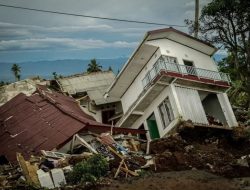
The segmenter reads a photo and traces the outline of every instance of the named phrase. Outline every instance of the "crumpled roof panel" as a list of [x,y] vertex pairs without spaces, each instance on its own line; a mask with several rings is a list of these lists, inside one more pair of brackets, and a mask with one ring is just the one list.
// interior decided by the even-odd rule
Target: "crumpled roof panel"
[[14,162],[16,161],[16,152],[21,152],[26,158],[32,154],[39,154],[41,149],[50,150],[60,146],[72,138],[72,136],[80,131],[85,127],[97,126],[101,127],[107,125],[97,122],[90,116],[83,112],[74,100],[74,99],[55,92],[38,90],[38,92],[29,97],[21,93],[5,104],[0,107],[0,155],[5,155],[9,161]]
[[119,99],[113,98],[104,99],[104,95],[106,91],[114,80],[115,76],[113,72],[111,71],[104,71],[102,72],[98,72],[67,77],[61,78],[57,80],[59,83],[61,87],[64,92],[67,92],[72,95],[78,93],[83,92],[87,92],[91,100],[95,101],[96,105],[100,105],[101,104],[115,102],[119,101]]

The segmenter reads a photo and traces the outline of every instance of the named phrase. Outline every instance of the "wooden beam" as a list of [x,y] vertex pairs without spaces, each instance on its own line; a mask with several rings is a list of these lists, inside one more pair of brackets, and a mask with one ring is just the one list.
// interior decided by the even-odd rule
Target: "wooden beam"
[[98,152],[89,144],[82,138],[77,134],[75,135],[78,140],[87,148],[92,152],[96,154],[98,154]]

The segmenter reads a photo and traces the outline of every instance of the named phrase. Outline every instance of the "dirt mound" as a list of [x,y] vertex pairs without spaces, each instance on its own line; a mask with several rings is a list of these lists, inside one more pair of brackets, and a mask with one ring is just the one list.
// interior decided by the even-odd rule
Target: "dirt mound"
[[244,131],[244,129],[237,128],[231,131],[225,131],[217,129],[208,129],[202,128],[202,130],[198,130],[195,128],[184,129],[179,133],[168,137],[152,141],[150,145],[150,151],[153,155],[156,167],[155,166],[157,172],[168,171],[173,171],[193,169],[205,170],[215,174],[227,177],[237,177],[250,176],[250,142],[248,137]]

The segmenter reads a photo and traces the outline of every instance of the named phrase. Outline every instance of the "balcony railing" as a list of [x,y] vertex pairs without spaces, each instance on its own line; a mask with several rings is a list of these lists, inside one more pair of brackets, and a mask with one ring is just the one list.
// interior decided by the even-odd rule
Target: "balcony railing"
[[187,76],[192,76],[197,77],[198,81],[200,79],[209,79],[215,81],[220,81],[225,82],[229,84],[231,81],[229,75],[226,73],[218,72],[204,69],[198,68],[191,66],[182,65],[175,63],[173,62],[175,61],[170,62],[169,59],[164,58],[164,56],[161,56],[157,61],[154,66],[146,75],[142,81],[143,85],[144,88],[148,86],[151,82],[151,81],[155,79],[158,74],[162,71],[174,73],[181,74],[184,79],[186,75]]

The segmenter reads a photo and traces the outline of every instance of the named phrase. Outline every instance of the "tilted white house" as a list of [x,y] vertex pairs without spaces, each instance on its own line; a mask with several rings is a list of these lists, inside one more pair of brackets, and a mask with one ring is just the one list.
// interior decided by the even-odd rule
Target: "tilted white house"
[[123,110],[123,115],[116,125],[121,127],[136,128],[143,128],[148,129],[152,139],[161,137],[165,135],[182,120],[192,120],[194,124],[205,125],[213,124],[229,127],[237,126],[237,122],[228,99],[226,92],[230,87],[230,79],[228,74],[219,72],[217,66],[212,57],[216,50],[214,46],[172,28],[167,28],[148,32],[139,46],[125,65],[108,90],[105,96],[120,98]]

